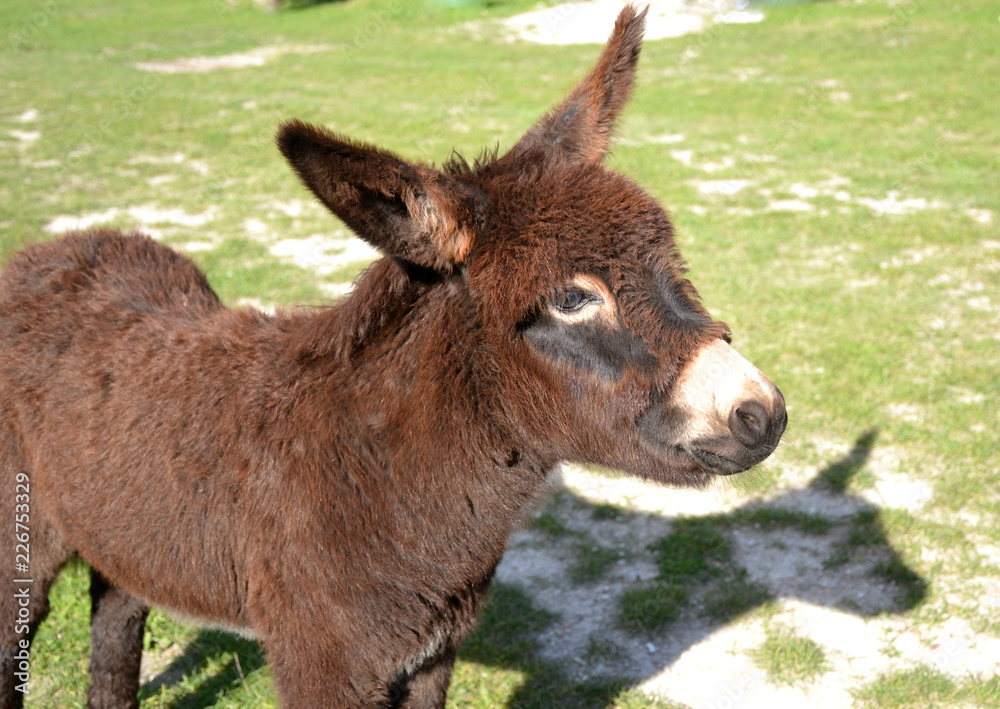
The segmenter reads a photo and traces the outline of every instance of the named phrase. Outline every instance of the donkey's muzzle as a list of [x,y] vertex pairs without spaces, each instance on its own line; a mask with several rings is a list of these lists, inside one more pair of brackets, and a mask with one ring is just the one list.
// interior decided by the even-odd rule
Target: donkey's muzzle
[[762,461],[774,452],[787,425],[787,415],[783,398],[775,387],[773,396],[762,401],[746,399],[733,409],[728,418],[729,436],[708,437],[694,440],[688,444],[688,450],[701,466],[716,474],[727,475],[742,472]]
[[671,395],[653,405],[642,418],[639,427],[646,439],[658,447],[671,448],[677,453],[689,455],[703,469],[714,474],[728,475],[744,471],[765,459],[775,450],[787,425],[787,414],[783,395],[769,380],[725,342],[718,340],[704,347],[683,370]]

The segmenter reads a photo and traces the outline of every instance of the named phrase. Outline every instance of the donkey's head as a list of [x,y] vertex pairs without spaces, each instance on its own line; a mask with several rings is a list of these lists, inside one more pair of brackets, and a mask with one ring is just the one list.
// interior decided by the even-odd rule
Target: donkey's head
[[701,483],[713,475],[741,472],[767,457],[777,445],[787,423],[784,402],[776,387],[730,347],[727,326],[713,319],[699,301],[674,243],[672,226],[664,210],[636,184],[602,165],[616,118],[629,96],[646,15],[626,6],[596,67],[551,114],[544,116],[507,154],[469,166],[458,159],[441,172],[296,121],[284,124],[278,138],[280,148],[309,189],[360,236],[387,254],[430,270],[473,316],[486,397],[502,391],[504,419],[528,435],[544,431],[546,454],[552,458],[594,463],[667,482]]

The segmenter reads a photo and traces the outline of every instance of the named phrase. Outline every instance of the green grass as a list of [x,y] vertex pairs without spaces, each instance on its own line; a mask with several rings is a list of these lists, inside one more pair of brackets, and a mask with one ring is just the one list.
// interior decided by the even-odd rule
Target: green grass
[[614,521],[619,519],[623,511],[618,506],[607,504],[598,504],[593,507],[592,516],[595,521]]
[[751,657],[756,665],[765,672],[772,683],[784,685],[798,685],[807,684],[826,671],[829,665],[822,647],[811,639],[798,635],[787,629],[779,629],[769,633],[765,642],[751,653]]
[[268,300],[290,304],[322,300],[322,295],[313,281],[302,279],[301,270],[292,265],[279,262],[269,255],[266,247],[259,243],[244,239],[226,239],[215,249],[206,252],[200,259],[200,265],[212,283],[225,283],[225,297],[231,300],[246,298],[256,298],[260,296],[259,283],[270,283],[275,289],[275,295]]
[[627,656],[621,647],[611,640],[596,637],[592,634],[588,639],[587,645],[584,651],[584,659],[591,663],[597,662],[621,660]]
[[593,583],[603,578],[615,563],[621,560],[624,556],[618,551],[587,540],[581,540],[574,546],[575,558],[568,570],[568,579],[575,584],[582,584]]
[[746,525],[765,530],[794,529],[812,535],[825,535],[834,527],[834,523],[830,518],[814,513],[772,506],[753,506],[741,508],[728,515],[718,515],[702,518],[704,522],[712,524],[719,528],[725,528]]
[[[931,486],[932,498],[918,511],[867,509],[842,524],[823,515],[754,507],[692,523],[657,557],[663,576],[651,586],[626,593],[631,627],[646,633],[688,612],[731,619],[765,597],[732,560],[731,540],[743,527],[778,534],[838,535],[829,569],[863,563],[898,589],[901,618],[923,632],[951,617],[1000,638],[995,615],[979,605],[973,577],[1000,577],[1000,567],[977,550],[1000,546],[996,411],[1000,409],[1000,248],[1000,93],[992,89],[1000,67],[996,3],[980,0],[953,3],[836,1],[768,4],[765,23],[717,26],[705,34],[647,43],[611,164],[642,184],[670,209],[692,278],[710,310],[730,324],[738,349],[775,380],[787,397],[791,423],[778,454],[766,467],[733,482],[742,494],[779,493],[800,470],[820,469],[817,490],[849,496],[872,490],[887,473]],[[535,1],[350,0],[272,14],[260,12],[250,0],[137,4],[120,0],[0,2],[0,262],[28,243],[53,237],[44,228],[55,217],[119,209],[118,226],[138,226],[127,209],[148,206],[207,217],[202,227],[153,224],[165,242],[191,251],[225,301],[320,302],[330,298],[324,287],[352,279],[360,264],[321,275],[270,253],[277,240],[345,231],[318,207],[290,216],[273,205],[310,200],[272,146],[277,122],[295,115],[418,159],[442,162],[453,147],[471,158],[484,146],[508,147],[588,69],[598,50],[594,46],[539,47],[459,30],[465,21],[531,9]],[[535,639],[552,621],[507,589],[459,661],[450,699],[452,707],[658,706],[617,684],[577,683],[539,654]],[[144,690],[144,707],[266,706],[274,702],[269,672],[254,644],[198,630],[153,612],[145,642],[171,682]],[[32,707],[80,706],[84,700],[88,646],[86,569],[72,565],[51,595],[53,610],[34,643]],[[997,679],[961,679],[920,668],[869,682],[858,702],[872,707],[998,706]],[[195,74],[149,74],[135,63],[227,54],[277,45],[327,45],[326,51],[285,54],[260,67]],[[535,528],[566,541],[582,579],[600,579],[614,561],[600,548],[582,546],[557,515],[541,516]],[[700,193],[705,180],[747,180],[747,186],[730,196]],[[884,215],[877,208],[922,198],[930,208]],[[774,201],[802,198],[809,211],[774,211]],[[597,508],[594,523],[612,524],[618,512]],[[650,139],[682,134],[678,144]],[[672,154],[689,149],[690,165]],[[830,456],[831,444],[850,451]]]
[[984,681],[973,679],[958,681],[931,667],[922,666],[914,669],[881,675],[856,694],[860,706],[866,709],[930,709],[947,706],[964,706],[989,709],[1000,705],[1000,676]]
[[448,708],[455,709],[470,707],[486,709],[498,706],[515,707],[522,709],[550,709],[557,706],[569,709],[598,709],[606,707],[627,707],[637,709],[669,709],[673,706],[647,698],[628,689],[628,683],[620,680],[597,680],[571,681],[559,665],[539,657],[536,635],[550,626],[556,619],[552,614],[536,608],[522,591],[515,587],[499,584],[494,587],[478,627],[463,647],[448,699]]
[[765,605],[774,598],[768,588],[750,579],[745,568],[737,567],[730,570],[706,591],[703,601],[704,611],[707,616],[718,621],[728,622]]
[[687,590],[683,587],[660,581],[646,586],[632,587],[625,591],[619,599],[620,622],[623,627],[633,633],[647,633],[658,630],[678,618],[688,598]]
[[710,577],[718,574],[724,564],[732,558],[732,549],[730,541],[718,530],[711,520],[701,519],[686,519],[677,521],[675,530],[668,535],[653,543],[650,547],[656,556],[661,577],[679,582]]
[[[604,579],[616,563],[630,556],[627,551],[605,546],[599,543],[587,532],[571,528],[562,518],[563,507],[568,504],[579,505],[576,500],[564,500],[562,496],[556,495],[550,498],[545,508],[525,520],[524,527],[541,534],[551,543],[567,542],[562,548],[571,559],[567,569],[567,578],[574,586],[592,584]],[[592,517],[596,520],[606,521],[617,519],[619,512],[609,504],[593,508]]]
[[[686,603],[697,600],[701,610],[706,616],[717,621],[728,622],[767,603],[773,596],[766,587],[749,579],[746,569],[733,562],[733,544],[725,532],[726,524],[716,517],[678,519],[674,531],[649,545],[659,568],[659,581],[651,586],[630,589],[618,600],[623,626],[633,632],[646,632],[660,628],[679,617]],[[747,518],[764,517],[799,524],[801,520],[798,515],[786,516],[778,509],[773,517],[755,512],[748,513]]]
[[573,533],[560,518],[554,510],[550,509],[546,509],[528,520],[525,526],[530,529],[540,532],[552,538],[564,537]]

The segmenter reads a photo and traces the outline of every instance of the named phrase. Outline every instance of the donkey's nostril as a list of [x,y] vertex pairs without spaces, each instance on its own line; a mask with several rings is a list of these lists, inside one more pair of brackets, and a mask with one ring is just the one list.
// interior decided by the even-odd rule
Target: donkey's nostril
[[771,425],[771,421],[764,406],[755,401],[749,400],[743,402],[732,411],[729,418],[729,427],[733,436],[741,443],[749,448],[756,448],[767,440],[769,429]]

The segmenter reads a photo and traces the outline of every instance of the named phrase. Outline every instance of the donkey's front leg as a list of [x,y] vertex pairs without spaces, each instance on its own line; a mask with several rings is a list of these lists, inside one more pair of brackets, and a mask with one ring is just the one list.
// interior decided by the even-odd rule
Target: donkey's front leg
[[91,572],[92,625],[91,656],[90,663],[91,685],[88,691],[87,709],[132,709],[138,707],[138,693],[143,634],[148,607],[141,601],[112,585],[96,571]]
[[454,650],[449,650],[432,664],[423,668],[411,679],[398,709],[443,709],[455,660],[455,654]]
[[386,685],[378,683],[380,673],[372,666],[371,657],[364,656],[360,643],[346,643],[331,635],[328,623],[317,617],[275,608],[273,617],[296,620],[280,628],[277,632],[269,633],[258,625],[253,629],[264,650],[272,669],[280,707],[300,709],[387,709],[392,706]]

